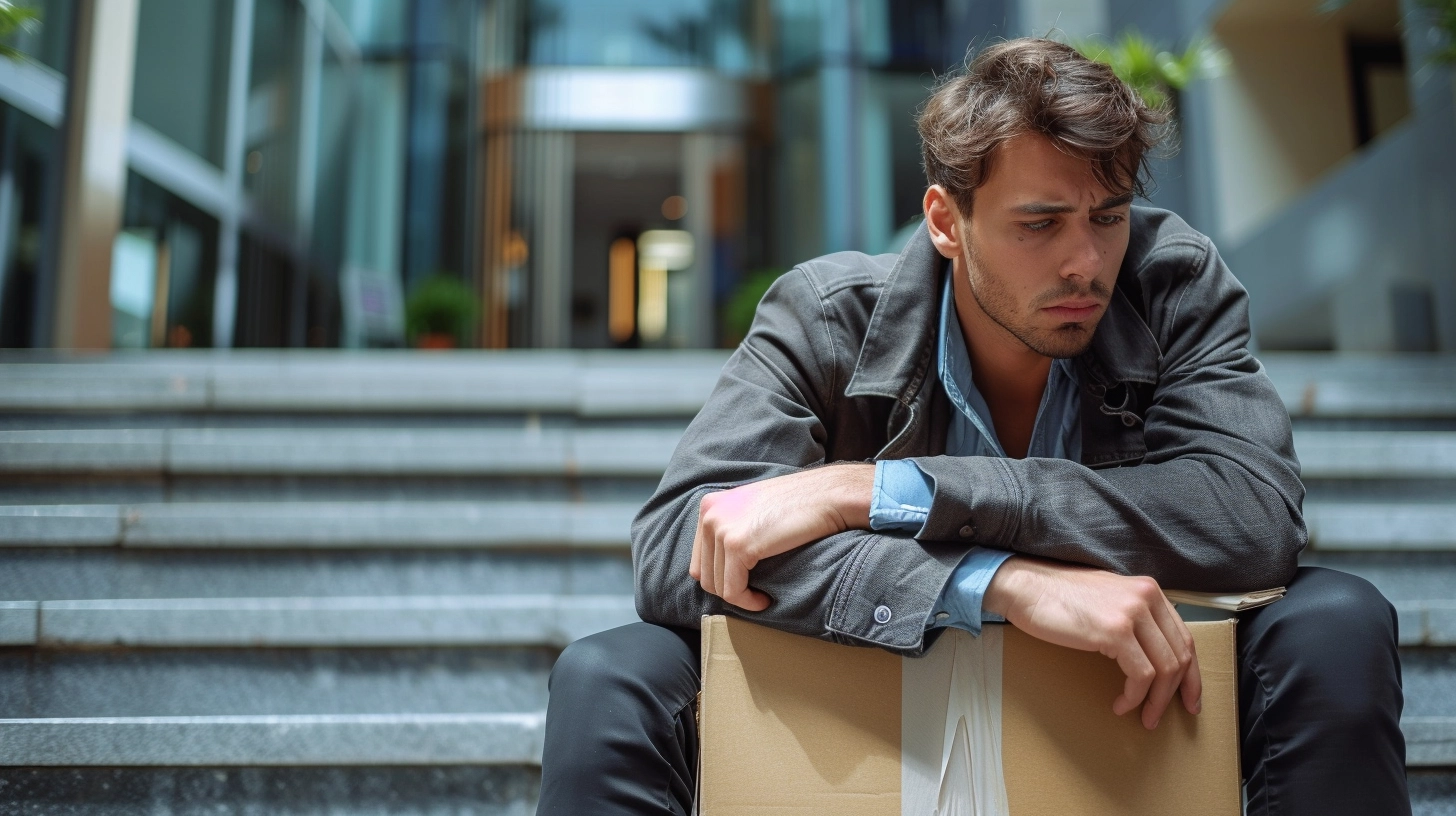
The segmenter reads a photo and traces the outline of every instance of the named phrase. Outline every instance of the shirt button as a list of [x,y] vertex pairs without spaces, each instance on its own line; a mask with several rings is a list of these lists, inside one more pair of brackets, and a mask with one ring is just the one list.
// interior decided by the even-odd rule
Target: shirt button
[[874,609],[874,620],[880,624],[887,624],[891,619],[892,613],[889,607],[882,605]]
[[948,619],[950,616],[948,612],[938,612],[935,616],[936,620],[942,621]]
[[964,538],[968,538],[974,535],[974,528],[968,524],[960,528],[959,535]]

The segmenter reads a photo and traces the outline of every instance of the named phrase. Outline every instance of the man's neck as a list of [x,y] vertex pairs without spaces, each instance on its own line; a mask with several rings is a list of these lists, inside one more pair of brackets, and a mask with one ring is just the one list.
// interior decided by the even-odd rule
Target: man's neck
[[957,317],[971,362],[973,383],[990,409],[998,440],[1006,454],[1019,459],[1026,455],[1039,406],[1046,386],[1052,359],[1034,351],[986,314],[973,295],[961,262],[957,259],[953,266],[953,291]]
[[972,294],[962,264],[957,259],[953,268],[954,279],[953,290],[957,317],[969,354],[976,386],[988,403],[993,403],[999,395],[1005,396],[1034,394],[1038,401],[1044,388],[1053,360],[1034,351],[986,314]]

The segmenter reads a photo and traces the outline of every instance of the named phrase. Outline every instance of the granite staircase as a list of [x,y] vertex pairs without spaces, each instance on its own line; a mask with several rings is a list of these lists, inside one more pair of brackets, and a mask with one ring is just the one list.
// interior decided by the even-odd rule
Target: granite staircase
[[59,361],[24,355],[0,358],[0,760],[0,813],[523,814],[534,813],[548,673],[560,648],[585,634],[633,620],[629,520],[655,486],[679,435],[715,381],[723,356],[525,352],[501,356],[236,352],[145,355]]
[[[170,813],[529,814],[535,809],[547,675],[559,649],[577,637],[634,619],[627,524],[654,486],[682,429],[706,396],[724,359],[720,353],[513,352],[505,355],[275,352],[179,353],[87,357],[0,356],[0,812],[22,814]],[[1306,510],[1313,540],[1304,560],[1365,575],[1382,589],[1400,610],[1411,778],[1419,815],[1456,814],[1456,359],[1268,355],[1265,361],[1291,413],[1309,492]]]

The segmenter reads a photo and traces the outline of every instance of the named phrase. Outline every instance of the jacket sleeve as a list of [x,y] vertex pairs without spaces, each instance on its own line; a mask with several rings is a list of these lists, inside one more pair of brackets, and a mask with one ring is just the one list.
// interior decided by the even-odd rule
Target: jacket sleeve
[[758,614],[738,609],[703,591],[688,573],[700,499],[708,493],[825,464],[831,413],[844,386],[844,355],[858,352],[836,347],[823,300],[804,271],[796,268],[780,278],[763,298],[747,338],[731,356],[705,406],[688,427],[672,457],[658,489],[633,521],[632,541],[637,611],[644,621],[697,629],[703,614],[732,614],[782,630],[837,642],[878,645],[911,655],[924,649],[925,622],[949,576],[970,546],[918,540],[906,534],[855,530],[835,535],[760,562],[751,573],[751,585],[772,597],[770,608]]
[[1145,418],[1146,457],[1137,466],[1095,470],[1066,460],[927,457],[914,459],[937,484],[923,537],[949,540],[968,527],[974,543],[1089,565],[1124,574],[1150,575],[1168,588],[1208,591],[1243,591],[1288,584],[1307,536],[1301,513],[1303,493],[1287,412],[1260,364],[1247,349],[1250,335],[1246,294],[1206,239],[1184,243],[1181,281],[1158,286],[1169,294],[1153,303],[1149,323],[1163,350],[1159,374]]

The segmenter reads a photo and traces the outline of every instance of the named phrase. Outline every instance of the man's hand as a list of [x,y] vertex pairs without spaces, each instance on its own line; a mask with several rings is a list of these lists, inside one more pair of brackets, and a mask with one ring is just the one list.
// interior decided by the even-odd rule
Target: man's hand
[[763,611],[771,603],[767,595],[748,586],[749,573],[759,561],[847,529],[868,529],[875,466],[867,464],[841,464],[801,471],[705,495],[701,500],[689,574],[709,593],[722,597],[727,603],[751,611]]
[[1142,704],[1142,724],[1149,729],[1155,728],[1175,692],[1180,692],[1185,709],[1196,715],[1201,709],[1201,679],[1191,634],[1155,581],[1147,577],[1125,577],[1097,569],[1013,555],[998,569],[983,598],[983,609],[1003,615],[1012,624],[1041,640],[1080,650],[1097,651],[1116,661],[1126,677],[1123,693],[1114,701],[1113,710],[1119,717]]

